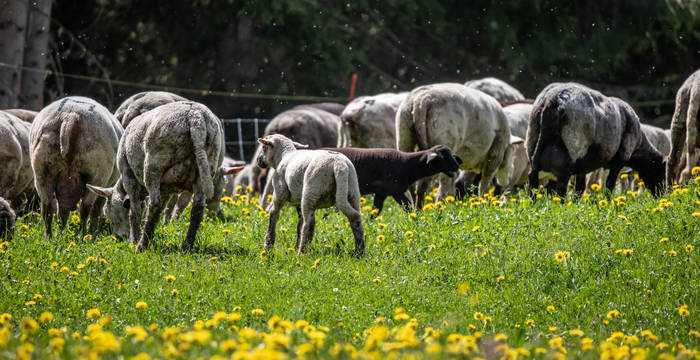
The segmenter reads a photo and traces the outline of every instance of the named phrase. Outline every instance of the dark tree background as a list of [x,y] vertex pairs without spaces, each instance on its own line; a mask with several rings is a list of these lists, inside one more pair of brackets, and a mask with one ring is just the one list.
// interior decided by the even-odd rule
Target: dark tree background
[[[547,84],[554,81],[578,81],[631,102],[644,121],[668,127],[676,90],[686,77],[700,66],[700,2],[667,0],[573,1],[532,0],[526,1],[486,0],[382,0],[335,1],[327,0],[184,0],[160,1],[114,0],[64,0],[52,2],[49,69],[103,79],[99,81],[55,75],[46,77],[46,100],[67,94],[88,95],[115,109],[124,98],[145,88],[108,81],[115,80],[172,87],[246,93],[347,97],[352,72],[359,75],[357,94],[409,90],[421,84],[446,81],[460,82],[491,75],[505,80],[532,98]],[[184,96],[206,103],[221,117],[269,117],[298,102],[278,99],[254,99],[179,92]]]

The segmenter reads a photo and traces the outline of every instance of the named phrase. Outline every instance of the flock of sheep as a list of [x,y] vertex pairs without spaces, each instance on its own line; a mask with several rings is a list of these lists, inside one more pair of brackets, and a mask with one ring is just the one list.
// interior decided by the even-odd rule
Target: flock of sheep
[[[700,138],[698,132],[700,97],[700,69],[679,88],[670,131],[641,124],[631,105],[576,83],[552,83],[532,101],[501,80],[490,77],[461,84],[445,83],[422,86],[406,93],[390,93],[360,97],[347,104],[322,103],[297,106],[276,116],[267,126],[251,165],[225,157],[224,134],[220,119],[205,106],[168,92],[147,92],[132,95],[112,114],[103,106],[88,97],[67,97],[53,102],[38,113],[16,109],[0,111],[0,239],[12,237],[16,209],[32,209],[32,202],[38,195],[46,236],[51,236],[54,214],[63,229],[71,211],[79,207],[81,232],[85,233],[88,219],[92,233],[102,214],[109,219],[115,235],[128,236],[138,251],[147,248],[164,211],[166,220],[174,220],[191,201],[191,223],[181,248],[191,250],[205,210],[218,211],[221,196],[249,186],[260,193],[270,215],[264,248],[269,249],[274,245],[276,224],[283,206],[293,205],[299,214],[297,249],[301,254],[313,239],[316,209],[334,206],[347,217],[355,239],[355,254],[362,255],[365,245],[360,212],[360,195],[373,194],[377,215],[388,196],[407,209],[420,208],[430,181],[439,182],[437,201],[449,195],[463,195],[476,186],[480,195],[495,186],[499,193],[526,184],[532,189],[544,182],[560,195],[565,195],[572,177],[576,193],[601,180],[609,191],[614,189],[620,172],[635,170],[654,195],[671,185],[688,181],[700,157]],[[144,205],[146,219],[141,230]]]

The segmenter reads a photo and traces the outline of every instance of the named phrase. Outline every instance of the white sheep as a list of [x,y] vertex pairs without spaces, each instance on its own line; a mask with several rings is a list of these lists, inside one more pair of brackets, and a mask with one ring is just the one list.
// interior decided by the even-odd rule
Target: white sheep
[[149,91],[135,94],[126,99],[117,109],[114,114],[117,119],[125,129],[131,121],[136,117],[161,105],[177,101],[185,101],[186,99],[174,93],[159,91]]
[[[220,169],[223,157],[224,138],[222,125],[217,117],[204,105],[189,101],[181,101],[162,105],[135,118],[126,129],[119,145],[117,160],[121,176],[114,188],[87,186],[94,192],[108,199],[105,212],[113,226],[115,234],[124,235],[128,232],[131,243],[136,245],[136,252],[148,247],[166,200],[171,196],[187,191],[194,193],[190,222],[187,234],[182,244],[183,250],[188,251],[192,249],[198,229],[201,223],[206,202],[219,202],[223,187],[223,176],[238,169]],[[149,200],[144,228],[141,232],[142,205],[148,194]],[[129,219],[127,228],[127,209]]]
[[[687,78],[677,92],[675,103],[675,109],[671,124],[671,142],[672,146],[668,159],[666,170],[666,184],[669,188],[673,182],[684,183],[690,180],[692,168],[696,166],[700,160],[700,136],[698,136],[698,129],[700,126],[700,117],[698,116],[700,108],[700,70],[698,70]],[[682,157],[685,158],[685,166],[682,170],[680,169],[683,161]]]
[[34,194],[33,179],[33,175],[30,156],[29,143],[30,124],[14,116],[7,112],[0,111],[0,197],[3,197],[10,201],[15,208],[19,208],[26,200],[31,200]]
[[333,151],[323,150],[296,150],[301,146],[283,135],[275,134],[257,140],[263,145],[257,161],[260,166],[276,169],[272,174],[273,198],[270,207],[269,224],[265,240],[265,249],[270,250],[274,245],[277,222],[282,208],[287,203],[300,208],[302,217],[298,220],[303,222],[297,245],[298,253],[302,254],[313,238],[315,223],[315,209],[334,206],[348,218],[355,240],[355,254],[360,255],[364,253],[365,244],[360,211],[360,194],[357,176],[354,166],[346,156]]
[[[399,108],[396,117],[397,148],[402,151],[411,152],[417,146],[421,150],[440,144],[448,146],[463,160],[460,169],[482,174],[478,193],[482,194],[488,191],[495,176],[498,184],[506,185],[511,175],[515,145],[511,143],[511,136],[508,121],[498,101],[490,95],[463,85],[454,83],[443,83],[419,87],[410,92]],[[438,193],[438,199],[455,194],[455,186],[452,180],[445,175],[440,175],[440,185]],[[424,181],[419,188],[416,205],[420,207],[426,185]]]
[[341,123],[338,139],[338,147],[383,148],[394,148],[396,143],[395,126],[395,116],[399,106],[408,93],[384,93],[371,96],[364,96],[356,98],[348,104],[340,115]]
[[526,98],[516,89],[502,80],[492,77],[487,77],[485,78],[472,80],[465,82],[465,86],[476,89],[494,97],[501,103],[506,102],[521,100]]
[[118,145],[123,132],[122,126],[106,108],[95,101],[84,97],[66,97],[52,103],[40,111],[31,125],[30,138],[31,165],[33,170],[36,189],[41,200],[41,211],[45,224],[45,234],[50,237],[56,201],[58,205],[58,215],[62,228],[65,224],[70,211],[76,209],[78,202],[82,200],[80,208],[81,230],[85,233],[85,224],[90,216],[90,232],[95,231],[103,200],[86,191],[85,185],[89,183],[101,186],[112,186],[116,181],[119,174],[116,164],[116,157]]

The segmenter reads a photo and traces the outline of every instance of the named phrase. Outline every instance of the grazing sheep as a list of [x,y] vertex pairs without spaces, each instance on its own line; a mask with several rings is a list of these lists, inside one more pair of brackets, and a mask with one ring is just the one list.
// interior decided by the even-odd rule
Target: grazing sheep
[[[479,186],[479,195],[487,192],[495,176],[499,184],[505,185],[511,175],[515,145],[511,143],[510,130],[507,119],[499,103],[492,97],[480,91],[455,83],[443,83],[419,87],[413,90],[400,105],[396,118],[397,149],[403,151],[412,151],[416,145],[422,150],[434,145],[443,144],[449,147],[463,160],[460,169],[473,171],[482,175]],[[452,180],[444,175],[439,175],[441,180],[437,198],[455,194],[455,186]],[[424,191],[427,185],[424,180],[419,186],[416,202],[417,207],[421,208]]]
[[338,116],[344,111],[345,105],[337,103],[329,102],[324,102],[320,103],[316,103],[297,105],[289,110],[300,109],[310,107],[325,111]]
[[488,77],[484,78],[467,81],[464,85],[468,87],[476,89],[490,95],[500,102],[516,101],[525,99],[525,97],[516,89],[502,80],[492,77]]
[[265,249],[270,250],[274,244],[277,223],[281,209],[287,203],[300,208],[303,222],[297,245],[299,255],[303,253],[306,247],[313,239],[316,209],[334,206],[348,217],[355,240],[355,253],[359,255],[363,254],[365,246],[363,229],[361,222],[359,185],[355,168],[347,157],[337,152],[325,150],[297,150],[301,145],[282,135],[276,134],[257,140],[263,145],[258,160],[259,166],[268,167],[276,170],[271,175],[274,192],[270,209],[269,224],[265,242]]
[[538,96],[530,120],[527,137],[527,149],[531,164],[531,170],[529,176],[529,189],[538,188],[539,171],[552,172],[557,178],[556,192],[561,196],[565,195],[570,175],[576,175],[575,188],[577,193],[582,193],[585,186],[585,177],[587,173],[602,167],[610,170],[606,183],[606,188],[612,192],[619,172],[626,165],[637,171],[653,193],[657,194],[662,186],[664,161],[662,156],[651,144],[643,133],[637,116],[632,108],[619,98],[607,97],[599,92],[576,83],[554,83],[547,86]]
[[135,94],[125,100],[117,109],[114,114],[117,119],[125,129],[131,121],[136,117],[159,106],[176,101],[185,101],[186,99],[178,95],[169,92],[155,91],[148,91]]
[[[325,110],[318,108],[318,104],[309,104],[294,107],[279,114],[266,126],[263,137],[274,134],[281,134],[291,139],[300,143],[306,144],[312,149],[316,149],[322,147],[333,147],[337,145],[340,122],[339,116]],[[252,166],[248,173],[247,185],[251,187],[255,191],[262,192],[262,188],[259,184],[265,184],[264,176],[261,176],[262,170],[259,166]],[[258,146],[253,158],[252,165],[257,165],[255,162],[259,156],[261,151],[261,146]]]
[[18,118],[28,123],[32,123],[38,112],[29,110],[21,109],[5,109],[7,110],[2,110],[17,117]]
[[525,139],[527,134],[527,130],[530,114],[532,111],[533,105],[529,103],[515,103],[502,108],[508,120],[510,129],[512,135]]
[[394,148],[396,143],[395,126],[396,113],[399,106],[408,93],[383,93],[372,96],[365,96],[357,98],[348,104],[340,115],[341,125],[338,138],[338,147],[383,148]]
[[[679,89],[676,96],[675,109],[671,124],[671,141],[672,145],[668,160],[666,171],[666,185],[670,187],[673,182],[684,183],[690,180],[692,168],[697,165],[700,158],[700,136],[698,136],[698,129],[700,126],[700,119],[699,115],[700,105],[700,70],[698,70],[688,77]],[[685,158],[685,166],[681,171],[681,152]]]
[[62,228],[65,224],[70,211],[76,209],[78,202],[82,200],[80,208],[80,224],[83,234],[88,217],[90,215],[90,233],[95,230],[103,201],[90,192],[86,192],[85,184],[89,183],[101,186],[112,186],[119,177],[115,159],[119,142],[123,132],[123,128],[110,112],[103,106],[91,99],[83,97],[66,97],[52,103],[39,112],[31,126],[30,134],[31,164],[34,175],[36,189],[41,200],[41,211],[45,224],[45,234],[51,236],[52,220],[56,207],[55,200],[58,205],[58,215]]
[[18,209],[23,204],[25,200],[30,200],[34,196],[33,177],[30,155],[29,142],[30,124],[23,121],[7,112],[0,111],[0,197],[3,197],[10,201],[14,207]]
[[4,241],[8,241],[12,239],[13,235],[16,216],[12,208],[8,202],[4,198],[0,197],[0,242]]
[[408,209],[410,205],[409,199],[404,194],[410,185],[419,180],[440,173],[453,177],[458,170],[462,160],[446,146],[438,145],[426,150],[410,153],[402,152],[394,149],[376,148],[371,149],[357,148],[323,148],[322,150],[336,151],[348,157],[354,166],[358,178],[360,194],[375,194],[373,206],[381,212],[386,197],[391,196],[398,203]]
[[[152,238],[164,204],[163,200],[187,190],[194,193],[190,225],[181,249],[188,251],[192,249],[196,235],[201,223],[206,202],[213,206],[212,202],[218,203],[223,189],[223,176],[234,172],[238,169],[221,169],[224,141],[223,128],[218,118],[204,105],[189,100],[166,104],[135,118],[126,129],[119,145],[117,159],[121,177],[113,188],[105,188],[89,185],[90,190],[109,200],[104,210],[118,235],[126,234],[126,217],[128,208],[129,226],[129,240],[136,245],[137,252],[147,248]],[[141,232],[142,204],[147,194],[149,198],[144,228]]]

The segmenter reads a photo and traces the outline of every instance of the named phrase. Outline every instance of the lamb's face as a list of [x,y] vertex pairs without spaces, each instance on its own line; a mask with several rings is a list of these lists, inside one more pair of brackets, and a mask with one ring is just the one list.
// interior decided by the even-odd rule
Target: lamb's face
[[427,162],[430,167],[451,177],[454,177],[459,170],[459,166],[462,162],[461,158],[453,153],[449,147],[440,144],[439,146],[433,147],[431,152],[429,152]]
[[117,190],[119,184],[112,188],[104,188],[87,184],[87,188],[99,196],[106,198],[106,202],[103,209],[105,217],[108,219],[112,227],[114,235],[119,236],[129,236],[129,216],[130,200],[128,195]]
[[13,231],[16,217],[13,211],[8,202],[1,198],[0,199],[0,242],[7,240],[11,240],[13,235],[14,229]]

